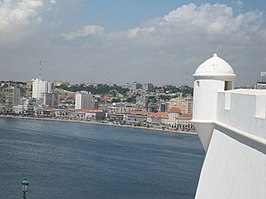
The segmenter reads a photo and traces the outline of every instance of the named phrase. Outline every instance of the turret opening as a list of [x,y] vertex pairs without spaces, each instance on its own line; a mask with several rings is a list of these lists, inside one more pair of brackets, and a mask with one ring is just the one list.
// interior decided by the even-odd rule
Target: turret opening
[[228,90],[232,90],[233,88],[233,82],[231,81],[225,81],[225,85],[224,89],[225,91]]
[[197,87],[199,87],[200,86],[200,82],[198,81],[196,81]]

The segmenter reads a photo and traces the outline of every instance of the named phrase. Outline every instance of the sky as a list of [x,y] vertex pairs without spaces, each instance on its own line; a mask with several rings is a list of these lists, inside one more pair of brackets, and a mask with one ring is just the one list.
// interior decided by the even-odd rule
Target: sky
[[198,66],[215,53],[229,63],[237,74],[235,85],[244,86],[252,84],[260,80],[260,72],[266,71],[266,0],[211,0],[207,1],[203,0],[192,1],[182,0],[0,0],[0,80],[7,80],[26,81],[38,77],[41,59],[41,79],[53,81],[58,80],[69,81],[77,83],[111,83],[122,84],[128,82],[152,83],[156,85],[193,85],[193,75]]

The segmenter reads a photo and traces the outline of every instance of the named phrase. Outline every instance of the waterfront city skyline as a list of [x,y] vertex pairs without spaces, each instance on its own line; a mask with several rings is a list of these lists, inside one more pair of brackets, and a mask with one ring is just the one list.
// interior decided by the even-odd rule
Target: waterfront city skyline
[[4,1],[0,2],[0,38],[1,80],[18,80],[25,81],[37,77],[39,68],[39,61],[42,60],[42,78],[49,80],[62,80],[78,82],[119,83],[136,81],[141,82],[150,82],[156,84],[177,84],[187,83],[192,85],[192,75],[200,62],[201,63],[215,52],[231,64],[238,75],[236,79],[236,85],[242,85],[251,84],[259,80],[260,71],[265,71],[266,61],[264,54],[266,50],[266,33],[265,20],[266,2],[257,0],[250,2],[237,0],[233,1],[202,1],[152,0],[141,1],[117,0],[111,1],[103,0],[99,1],[69,0],[62,1],[58,0],[45,1],[41,0]]

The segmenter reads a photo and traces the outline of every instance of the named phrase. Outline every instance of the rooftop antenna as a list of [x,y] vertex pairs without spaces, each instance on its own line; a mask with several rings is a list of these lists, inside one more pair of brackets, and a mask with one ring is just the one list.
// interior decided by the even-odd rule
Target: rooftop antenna
[[110,73],[111,72],[107,71],[107,85],[111,85],[110,78]]
[[40,59],[39,70],[38,78],[41,79],[42,73],[42,61]]
[[186,72],[186,77],[185,86],[188,86],[188,72]]

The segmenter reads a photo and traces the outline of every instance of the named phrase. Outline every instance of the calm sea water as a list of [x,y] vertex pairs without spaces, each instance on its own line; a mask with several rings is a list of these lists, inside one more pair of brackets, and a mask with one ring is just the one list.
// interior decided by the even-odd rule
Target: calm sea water
[[194,197],[204,156],[204,151],[197,136],[189,135],[180,135],[168,133],[111,126],[106,126],[78,123],[17,119],[8,119],[0,118],[0,198],[13,199],[22,198],[21,181],[26,177],[30,182],[29,199],[57,199],[118,198],[168,198],[188,199]]

